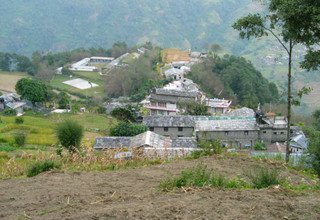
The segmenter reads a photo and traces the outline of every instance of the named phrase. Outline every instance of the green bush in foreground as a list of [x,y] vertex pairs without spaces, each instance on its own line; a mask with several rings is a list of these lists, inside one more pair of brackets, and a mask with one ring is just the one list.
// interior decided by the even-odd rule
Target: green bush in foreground
[[267,168],[259,168],[254,171],[250,173],[247,174],[247,177],[251,180],[253,189],[254,188],[260,189],[262,188],[266,188],[273,185],[279,185],[281,181],[279,177],[279,175],[278,171],[269,169]]
[[18,133],[14,133],[13,136],[14,140],[14,144],[20,147],[24,146],[26,142],[26,134],[23,132],[16,132]]
[[23,117],[16,117],[15,120],[15,124],[23,124],[24,122],[24,121]]
[[70,152],[74,152],[76,149],[80,148],[81,140],[83,136],[84,131],[83,128],[78,122],[70,120],[66,120],[58,125],[56,132],[58,139],[62,146],[69,150]]
[[53,161],[47,160],[44,161],[38,162],[30,166],[27,171],[27,177],[32,177],[37,175],[43,172],[49,171],[53,169],[57,169],[61,166]]
[[164,191],[170,191],[176,188],[189,187],[202,187],[206,186],[210,187],[227,188],[246,188],[250,186],[243,181],[239,179],[232,179],[230,180],[220,175],[216,175],[210,170],[205,166],[201,164],[193,168],[183,171],[178,177],[174,177],[163,180],[160,184],[160,188]]

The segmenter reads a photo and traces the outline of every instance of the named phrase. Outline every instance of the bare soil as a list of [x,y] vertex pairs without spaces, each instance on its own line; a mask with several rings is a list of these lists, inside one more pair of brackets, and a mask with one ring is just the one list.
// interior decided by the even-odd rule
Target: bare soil
[[11,73],[1,72],[0,77],[0,90],[7,92],[15,92],[15,86],[18,80],[22,78],[23,78],[23,76],[19,74]]
[[180,160],[165,164],[111,172],[75,172],[53,171],[32,178],[12,179],[5,180],[0,182],[0,219],[7,219],[260,219],[320,219],[320,193],[312,191],[294,192],[275,187],[261,190],[223,190],[206,188],[202,189],[187,189],[166,193],[159,190],[158,186],[160,181],[170,175],[177,175],[184,169],[192,167],[201,162],[226,177],[242,176],[246,171],[261,165],[266,165],[278,169],[283,177],[291,180],[294,184],[307,183],[313,182],[297,172],[286,169],[283,165],[276,163],[267,163],[244,157],[210,157],[197,160]]

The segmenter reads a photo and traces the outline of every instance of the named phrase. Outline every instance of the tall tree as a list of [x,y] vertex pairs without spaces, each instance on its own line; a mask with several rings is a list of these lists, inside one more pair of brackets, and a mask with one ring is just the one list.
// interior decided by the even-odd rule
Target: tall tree
[[23,99],[26,99],[30,101],[34,104],[37,102],[43,102],[47,100],[48,98],[48,89],[46,85],[40,81],[25,78],[21,78],[17,83],[15,87],[15,89],[19,95],[21,95]]
[[[319,65],[320,61],[316,61],[316,57],[320,56],[319,51],[313,51],[312,47],[315,43],[319,43],[320,30],[319,21],[319,0],[268,0],[266,1],[269,5],[269,12],[267,15],[257,14],[250,14],[238,20],[233,24],[233,28],[239,31],[240,38],[258,38],[270,35],[282,46],[283,50],[287,53],[288,57],[287,110],[287,136],[286,159],[287,163],[289,159],[290,125],[291,121],[291,107],[294,100],[291,92],[292,70],[292,54],[295,46],[300,43],[305,45],[310,48],[303,66],[309,69],[314,68]],[[313,27],[308,25],[315,25]]]

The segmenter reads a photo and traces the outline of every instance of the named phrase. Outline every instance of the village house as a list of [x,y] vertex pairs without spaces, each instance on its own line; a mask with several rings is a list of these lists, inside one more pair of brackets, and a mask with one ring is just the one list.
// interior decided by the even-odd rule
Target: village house
[[170,136],[171,138],[184,137],[194,137],[194,132],[195,124],[194,120],[192,116],[148,116],[143,119],[143,123],[148,127],[150,131],[154,132],[160,135],[166,136]]
[[213,99],[207,99],[209,98],[205,99],[204,105],[208,106],[208,111],[209,113],[217,115],[222,114],[227,114],[230,109],[230,107],[232,103],[233,102],[228,100],[215,98]]
[[19,95],[15,93],[7,93],[9,94],[5,94],[1,96],[0,97],[0,111],[5,109],[7,108],[15,110],[17,115],[22,115],[24,112],[24,107],[28,104],[24,101],[22,101]]
[[96,138],[94,146],[94,150],[115,150],[114,158],[141,156],[141,154],[147,156],[163,156],[168,157],[181,156],[186,154],[197,149],[197,143],[195,138],[190,137],[170,139],[172,138],[164,136],[148,131],[141,134],[137,135],[133,137],[100,137]]
[[204,117],[202,118],[198,118],[196,122],[195,131],[197,140],[219,140],[223,146],[232,146],[240,148],[246,148],[254,146],[259,139],[259,127],[254,118],[250,119],[237,119],[224,117],[212,120],[208,117]]
[[201,99],[201,95],[197,92],[189,92],[176,90],[162,89],[154,89],[151,93],[149,99],[149,103],[148,103],[144,106],[150,110],[150,115],[175,115],[179,112],[178,103],[181,102],[196,102],[200,100]]
[[265,115],[266,116],[262,115],[262,117],[258,112],[257,115],[257,120],[259,124],[260,130],[260,139],[264,142],[268,143],[281,142],[285,142],[287,138],[287,121],[285,117],[281,116],[276,116],[274,113],[270,112]]

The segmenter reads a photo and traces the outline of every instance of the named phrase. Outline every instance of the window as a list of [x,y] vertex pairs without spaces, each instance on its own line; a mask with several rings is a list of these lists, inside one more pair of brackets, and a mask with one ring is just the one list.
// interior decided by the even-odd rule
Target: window
[[178,137],[183,137],[183,135],[178,135]]
[[274,135],[277,135],[277,132],[273,132]]
[[154,131],[154,127],[149,127],[150,132],[151,131]]
[[284,133],[285,132],[281,132],[282,136]]
[[229,135],[229,131],[225,131],[225,136],[228,136]]
[[244,135],[249,135],[249,131],[244,131]]
[[265,134],[268,132],[264,131],[262,132]]
[[166,103],[160,102],[158,104],[159,107],[164,107],[165,108],[166,107]]
[[183,127],[178,127],[178,131],[181,132],[183,131]]
[[164,131],[167,132],[168,132],[168,127],[164,127]]

